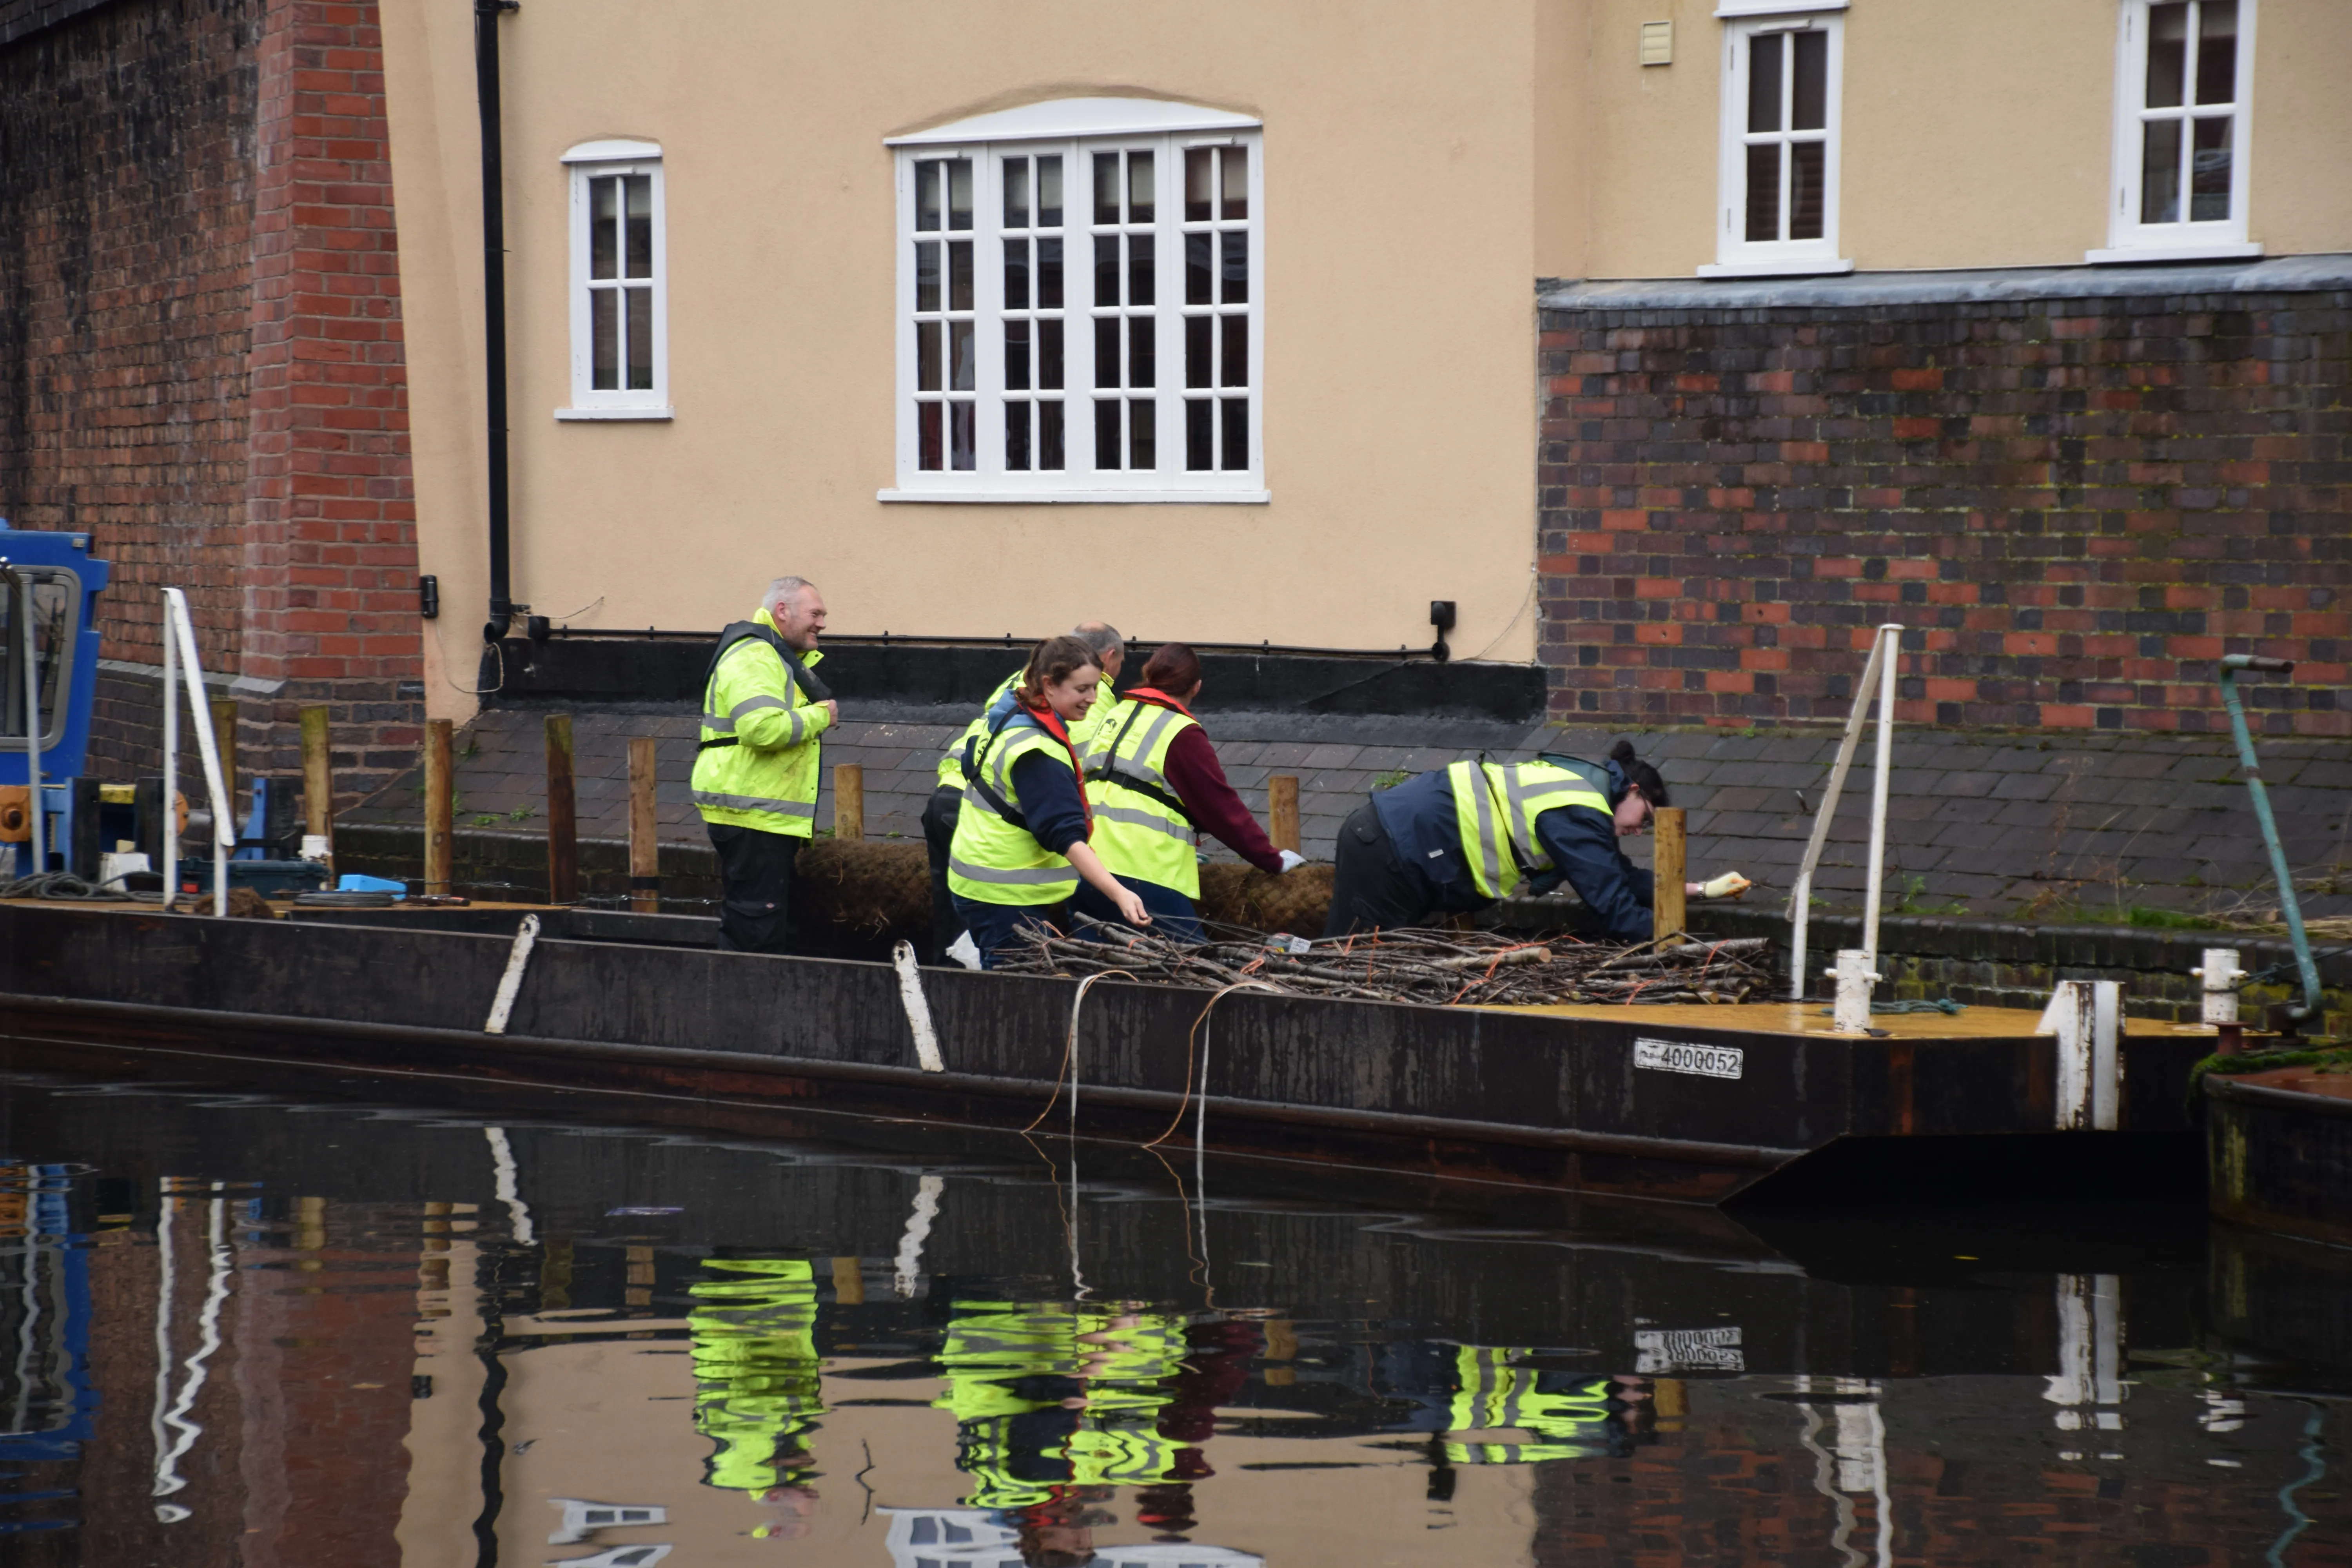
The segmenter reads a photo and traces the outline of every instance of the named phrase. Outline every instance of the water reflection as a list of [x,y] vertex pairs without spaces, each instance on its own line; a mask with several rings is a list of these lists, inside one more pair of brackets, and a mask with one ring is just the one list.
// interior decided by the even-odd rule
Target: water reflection
[[16,1083],[0,1103],[0,1537],[24,1563],[689,1563],[1243,1565],[1685,1563],[2323,1563],[2352,1550],[2340,1476],[2347,1349],[2344,1254],[2208,1227],[2197,1215],[2078,1216],[2039,1227],[2014,1215],[1752,1220],[1508,1194],[1354,1207],[1317,1185],[1210,1166],[1208,1185],[1097,1150],[1082,1186],[1066,1163],[883,1129],[736,1141],[564,1125],[525,1105],[495,1126],[435,1108],[297,1103],[205,1089]]

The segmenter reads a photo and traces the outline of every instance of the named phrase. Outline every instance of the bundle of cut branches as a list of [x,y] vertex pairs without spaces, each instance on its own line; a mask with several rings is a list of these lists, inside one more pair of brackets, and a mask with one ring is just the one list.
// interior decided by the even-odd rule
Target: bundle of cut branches
[[1105,973],[1143,983],[1214,989],[1251,980],[1291,994],[1471,1006],[1561,1004],[1729,1004],[1765,994],[1769,980],[1765,938],[1616,945],[1566,937],[1530,941],[1475,931],[1407,929],[1312,941],[1203,922],[1208,941],[1192,945],[1077,915],[1078,935],[1032,930],[998,957],[999,971],[1073,978]]

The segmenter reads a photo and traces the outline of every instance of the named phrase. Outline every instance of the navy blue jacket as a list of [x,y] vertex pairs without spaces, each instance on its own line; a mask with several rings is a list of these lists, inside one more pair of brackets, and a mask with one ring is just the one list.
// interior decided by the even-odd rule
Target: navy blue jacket
[[1014,761],[1010,771],[1021,814],[1039,845],[1052,854],[1066,855],[1069,846],[1087,840],[1087,818],[1076,776],[1066,761],[1050,751],[1033,750]]
[[[1555,868],[1529,878],[1535,892],[1549,892],[1566,880],[1616,938],[1648,941],[1652,934],[1653,875],[1623,856],[1612,816],[1584,806],[1561,806],[1540,813],[1535,829]],[[1472,912],[1494,901],[1478,895],[1463,854],[1451,782],[1445,771],[1424,773],[1371,798],[1400,860],[1428,883],[1433,910]],[[1613,808],[1630,788],[1619,765],[1610,761],[1608,797]]]

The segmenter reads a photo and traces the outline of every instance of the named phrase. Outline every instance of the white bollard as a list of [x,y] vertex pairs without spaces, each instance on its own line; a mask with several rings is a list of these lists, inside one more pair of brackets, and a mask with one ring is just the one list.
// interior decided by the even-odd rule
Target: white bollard
[[1835,966],[1822,973],[1836,982],[1833,1010],[1833,1027],[1838,1033],[1865,1033],[1870,1026],[1870,1006],[1872,987],[1882,977],[1874,972],[1870,954],[1863,950],[1839,950]]
[[2210,949],[2203,951],[2203,963],[2190,972],[2202,981],[2202,1023],[2216,1026],[2239,1022],[2238,983],[2243,974],[2239,950]]

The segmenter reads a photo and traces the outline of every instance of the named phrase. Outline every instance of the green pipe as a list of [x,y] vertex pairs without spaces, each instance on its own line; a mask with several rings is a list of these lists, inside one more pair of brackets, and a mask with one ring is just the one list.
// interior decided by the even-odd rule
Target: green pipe
[[2239,751],[2240,764],[2266,844],[2303,985],[2303,1005],[2289,1009],[2288,1016],[2299,1023],[2320,1016],[2322,1005],[2320,986],[2290,871],[2259,767],[2251,733],[2234,681],[2235,672],[2241,669],[2284,674],[2293,671],[2293,661],[2245,655],[2230,655],[2221,658],[2219,679]]

